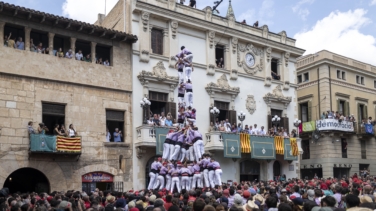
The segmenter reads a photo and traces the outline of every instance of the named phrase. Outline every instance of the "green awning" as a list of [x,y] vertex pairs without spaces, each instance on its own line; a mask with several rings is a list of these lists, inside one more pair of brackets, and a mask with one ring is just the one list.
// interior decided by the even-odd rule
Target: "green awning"
[[169,128],[157,127],[155,128],[156,142],[156,155],[162,155],[163,153],[163,148],[164,142],[166,138],[167,133],[168,135]]
[[222,133],[223,142],[224,146],[224,157],[229,158],[241,158],[240,139],[240,135],[238,134],[232,134]]
[[290,141],[289,139],[285,139],[284,144],[284,160],[290,160],[294,161],[299,159],[298,158],[297,156],[293,156],[292,153]]
[[251,158],[258,159],[264,159],[271,160],[276,158],[276,151],[275,147],[274,138],[272,137],[267,137],[251,136],[251,150],[252,148],[251,154]]

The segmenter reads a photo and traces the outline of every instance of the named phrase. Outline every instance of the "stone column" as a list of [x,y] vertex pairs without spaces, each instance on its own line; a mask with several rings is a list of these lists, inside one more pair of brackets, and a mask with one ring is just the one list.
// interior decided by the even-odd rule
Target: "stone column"
[[283,58],[279,59],[278,60],[278,68],[277,70],[279,71],[277,71],[280,76],[280,81],[284,81],[284,69],[282,65],[283,65],[283,61],[282,63]]
[[95,60],[96,54],[96,47],[97,43],[93,42],[91,42],[91,55],[92,63],[96,63],[96,58]]
[[4,43],[4,30],[5,22],[1,21],[0,22],[0,46],[2,47]]
[[169,50],[170,52],[169,45],[169,29],[164,29],[163,32],[163,55],[169,57]]
[[54,48],[53,50],[54,46],[53,44],[54,42],[54,38],[55,34],[50,32],[48,33],[49,45],[48,43],[49,49],[49,54],[52,55],[53,55],[53,52]]
[[231,70],[231,62],[230,59],[231,61],[230,57],[231,59],[230,55],[231,57],[230,53],[229,46],[227,43],[224,47],[225,47],[224,50],[224,68],[227,70]]
[[24,28],[25,32],[25,41],[24,39],[25,45],[25,50],[29,50],[28,51],[30,50],[30,36],[31,28],[27,27]]
[[75,54],[75,48],[76,38],[71,37],[70,40],[70,49],[72,49],[72,52],[74,56]]
[[271,47],[267,47],[265,48],[264,49],[264,57],[263,59],[264,65],[265,78],[264,85],[270,88],[272,79],[271,74],[271,57],[272,49]]

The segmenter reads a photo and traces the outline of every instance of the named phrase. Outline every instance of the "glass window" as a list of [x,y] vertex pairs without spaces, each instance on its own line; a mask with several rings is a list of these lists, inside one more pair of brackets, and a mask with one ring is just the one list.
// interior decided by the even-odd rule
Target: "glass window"
[[163,55],[163,30],[153,28],[151,34],[151,41],[152,51],[154,54],[158,54]]

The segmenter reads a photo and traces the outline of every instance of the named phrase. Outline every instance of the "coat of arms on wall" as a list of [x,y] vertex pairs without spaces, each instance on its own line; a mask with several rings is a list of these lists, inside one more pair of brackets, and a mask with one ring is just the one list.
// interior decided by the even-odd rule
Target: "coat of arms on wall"
[[253,95],[249,95],[247,96],[246,105],[246,109],[250,112],[248,113],[253,114],[255,112],[256,108],[256,102]]

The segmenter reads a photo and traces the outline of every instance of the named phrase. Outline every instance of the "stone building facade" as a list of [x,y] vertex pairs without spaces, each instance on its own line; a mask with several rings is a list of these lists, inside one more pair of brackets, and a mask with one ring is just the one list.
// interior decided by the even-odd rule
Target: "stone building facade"
[[[11,38],[20,37],[25,41],[25,51],[0,45],[0,116],[0,187],[20,182],[20,175],[14,172],[26,169],[29,175],[23,175],[25,181],[29,181],[35,172],[41,173],[47,180],[41,188],[31,187],[28,191],[38,190],[53,191],[80,190],[83,185],[83,176],[92,173],[100,172],[111,176],[111,182],[117,183],[117,190],[132,185],[132,159],[133,153],[131,148],[133,140],[132,118],[133,114],[132,107],[132,74],[132,43],[137,41],[137,37],[129,34],[21,7],[0,2],[2,10],[0,17],[0,42],[4,44],[4,36],[13,33]],[[38,153],[31,150],[31,141],[28,134],[28,124],[31,120],[33,127],[37,131],[38,124],[44,121],[68,125],[73,124],[81,140],[82,149],[80,153],[74,155],[67,153]],[[110,66],[96,64],[94,59],[90,62],[79,61],[74,59],[60,58],[54,55],[60,46],[65,53],[72,48],[73,54],[81,49],[85,55],[89,54],[93,58],[101,56],[110,60]],[[116,117],[108,118],[112,114],[116,114],[124,135],[121,143],[106,143],[106,127],[112,126],[111,120]],[[42,44],[43,48],[51,49],[49,55],[30,51],[31,39]],[[51,117],[51,112],[56,112],[56,104],[61,110],[59,122]],[[46,106],[52,106],[53,110],[46,111]],[[107,189],[115,187],[108,184]],[[49,127],[50,132],[54,129]]]
[[[365,120],[365,124],[370,116],[375,121],[376,113],[376,67],[353,59],[324,50],[297,59],[298,104],[299,118],[304,122],[308,122],[312,121],[318,131],[314,131],[309,128],[304,128],[308,131],[301,133],[302,143],[302,147],[304,151],[300,165],[302,177],[308,176],[312,177],[314,172],[323,177],[339,177],[352,175],[356,173],[360,174],[365,169],[369,170],[371,175],[375,175],[376,162],[375,157],[376,153],[375,146],[375,135],[367,132],[362,120]],[[330,120],[326,120],[316,121],[322,119],[322,114],[328,111],[332,111],[341,113],[345,116],[353,115],[355,119],[355,123],[340,122],[338,125],[348,125],[348,127],[337,128],[328,126],[328,122],[338,123],[338,121]],[[376,127],[371,125],[369,129],[373,128],[373,133]]]
[[[246,110],[247,116],[243,124],[271,127],[271,116],[278,115],[282,118],[281,124],[291,131],[293,127],[293,120],[297,117],[295,71],[296,58],[300,57],[305,51],[295,46],[295,40],[287,36],[285,31],[277,33],[270,32],[267,25],[255,27],[237,22],[231,4],[225,17],[214,15],[211,6],[196,9],[178,3],[174,0],[120,0],[107,16],[99,15],[96,24],[105,27],[112,27],[114,23],[120,23],[115,26],[119,30],[137,35],[142,42],[133,43],[133,52],[132,56],[133,66],[133,125],[134,142],[133,167],[133,187],[137,189],[144,188],[148,181],[148,175],[150,163],[156,156],[156,141],[153,127],[143,124],[145,114],[139,103],[143,97],[148,97],[152,104],[150,108],[154,114],[163,112],[172,114],[173,118],[177,118],[177,97],[178,73],[174,67],[176,63],[175,55],[180,51],[180,47],[184,46],[192,52],[194,56],[193,62],[194,70],[192,74],[192,81],[194,89],[193,105],[197,110],[197,125],[204,138],[205,150],[213,155],[221,164],[223,171],[222,181],[235,181],[256,179],[271,179],[277,174],[286,174],[288,178],[295,177],[299,174],[298,161],[285,161],[282,155],[273,160],[251,159],[249,154],[243,154],[241,159],[223,158],[223,144],[221,140],[221,133],[211,131],[210,124],[213,119],[208,111],[214,106],[222,108],[219,118],[223,119],[227,118],[232,123],[240,123],[236,114]],[[247,63],[246,58],[254,58],[254,63]],[[272,72],[279,76],[279,80],[273,79]],[[221,57],[224,61],[223,66],[218,66]],[[250,167],[254,174],[250,173],[248,166]]]

